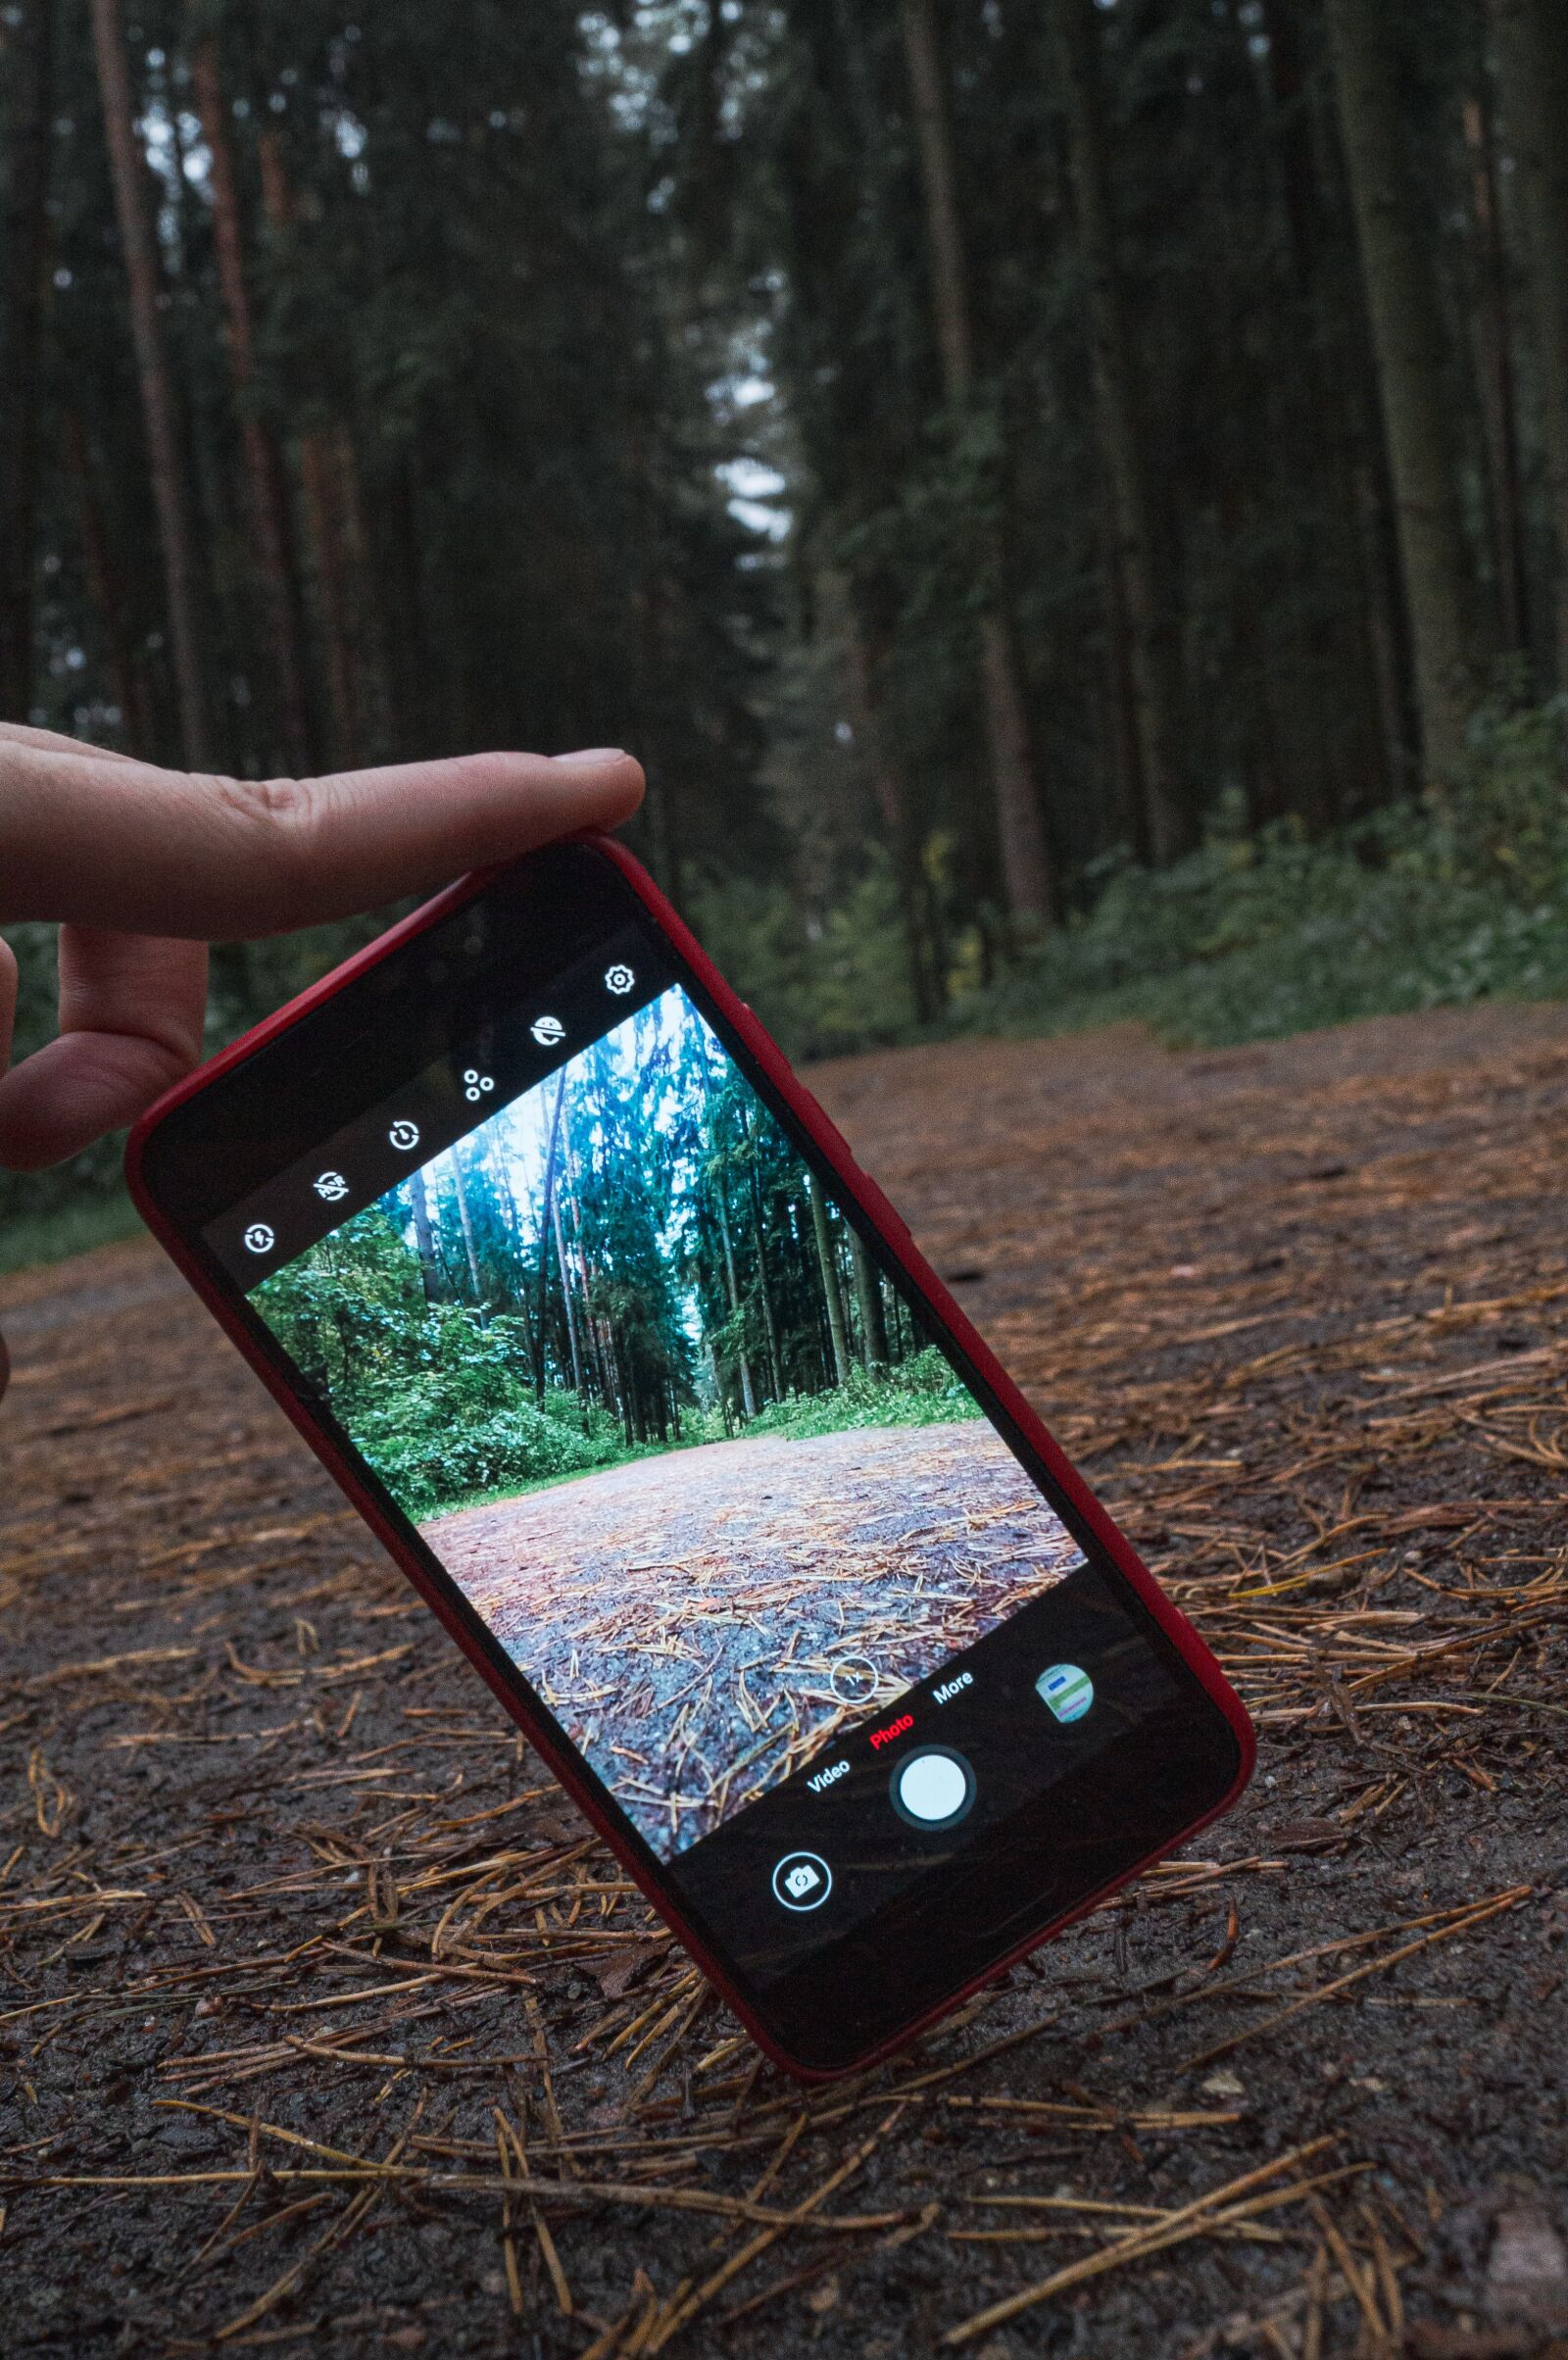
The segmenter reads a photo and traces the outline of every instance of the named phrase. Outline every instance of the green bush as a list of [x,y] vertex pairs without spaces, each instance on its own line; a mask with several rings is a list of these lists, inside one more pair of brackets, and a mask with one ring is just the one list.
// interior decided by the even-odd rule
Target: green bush
[[748,1436],[778,1436],[800,1439],[859,1428],[939,1423],[981,1415],[979,1407],[940,1352],[930,1345],[890,1370],[874,1373],[853,1366],[844,1386],[818,1395],[795,1397],[767,1404],[746,1430]]
[[366,1459],[411,1515],[420,1519],[491,1493],[518,1494],[543,1483],[611,1463],[625,1454],[616,1426],[610,1435],[586,1433],[529,1400],[514,1401],[474,1422],[451,1423],[434,1413],[433,1402],[416,1386],[345,1419]]
[[1475,719],[1465,770],[1448,788],[1391,806],[1314,843],[1289,821],[1250,837],[1222,824],[1200,851],[1164,872],[1115,868],[1088,911],[1036,946],[989,989],[969,995],[954,1011],[956,1026],[977,1032],[1067,1031],[1127,1017],[1148,1021],[1168,1038],[1211,1045],[1274,1036],[1360,1016],[1498,997],[1540,998],[1568,994],[1568,787],[1563,749],[1563,702],[1527,710],[1492,705]]

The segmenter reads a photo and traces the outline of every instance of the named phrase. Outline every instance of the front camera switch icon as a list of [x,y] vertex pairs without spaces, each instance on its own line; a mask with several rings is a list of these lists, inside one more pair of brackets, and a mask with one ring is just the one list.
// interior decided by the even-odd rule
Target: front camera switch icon
[[275,1243],[275,1234],[270,1226],[263,1222],[257,1222],[249,1226],[244,1233],[244,1243],[248,1251],[255,1254],[264,1254],[271,1251]]
[[786,1855],[775,1867],[771,1881],[774,1897],[786,1909],[798,1912],[813,1910],[826,1900],[832,1889],[832,1876],[827,1864],[819,1855],[804,1851]]

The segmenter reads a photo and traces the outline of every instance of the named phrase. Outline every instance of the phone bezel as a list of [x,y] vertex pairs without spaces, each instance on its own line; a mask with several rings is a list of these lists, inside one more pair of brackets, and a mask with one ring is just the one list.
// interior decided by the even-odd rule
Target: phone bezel
[[1230,1807],[1250,1776],[1256,1750],[1251,1724],[1205,1645],[1164,1595],[915,1246],[912,1235],[748,1007],[733,992],[639,862],[612,839],[587,835],[569,841],[607,860],[697,988],[748,1077],[783,1108],[847,1209],[857,1212],[937,1327],[950,1338],[981,1399],[1031,1473],[1046,1477],[1225,1724],[1236,1747],[1234,1771],[1208,1802],[1065,1907],[1048,1914],[949,1989],[884,2027],[851,2054],[812,2058],[768,2015],[766,2003],[741,1986],[719,1948],[698,1926],[655,1857],[622,1820],[585,1760],[532,1700],[518,1675],[445,1573],[432,1572],[333,1432],[292,1383],[279,1350],[194,1232],[162,1199],[151,1170],[154,1141],[172,1117],[370,972],[409,955],[427,934],[549,853],[458,881],[174,1087],[138,1123],[127,1146],[126,1170],[132,1197],[149,1227],[441,1623],[761,2046],[781,2067],[806,2080],[826,2080],[866,2066],[932,2024],[1018,1958],[1082,1916]]

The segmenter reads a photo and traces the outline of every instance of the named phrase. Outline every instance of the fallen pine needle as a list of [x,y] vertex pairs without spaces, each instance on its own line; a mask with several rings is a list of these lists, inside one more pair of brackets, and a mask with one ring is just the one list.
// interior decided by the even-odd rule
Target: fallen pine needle
[[1400,1962],[1405,1958],[1450,1937],[1471,1931],[1532,1896],[1535,1888],[1527,1885],[1511,1888],[1471,1908],[1467,1914],[1382,1956],[1369,1961],[1298,1998],[1221,2042],[1185,2059],[1180,2070],[1192,2071],[1224,2057],[1248,2041],[1280,2027],[1308,2008]]
[[941,2341],[956,2348],[1057,2293],[1117,2267],[1171,2245],[1246,2219],[1256,2213],[1301,2199],[1308,2191],[1370,2168],[1369,2163],[1350,2166],[1242,2201],[1251,2189],[1329,2148],[1335,2141],[1327,2135],[1255,2168],[1172,2213],[1163,2223],[1140,2229],[981,2311],[946,2333]]

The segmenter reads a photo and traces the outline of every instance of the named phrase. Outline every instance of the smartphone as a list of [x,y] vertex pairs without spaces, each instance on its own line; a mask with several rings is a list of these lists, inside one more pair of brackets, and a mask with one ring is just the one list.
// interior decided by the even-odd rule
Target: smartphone
[[765,2051],[801,2077],[828,2077],[874,2061],[1230,1805],[1251,1771],[1252,1730],[1215,1662],[1072,1470],[817,1104],[634,859],[609,839],[579,838],[452,888],[175,1088],[141,1120],[128,1147],[129,1186],[147,1222],[459,1646]]

